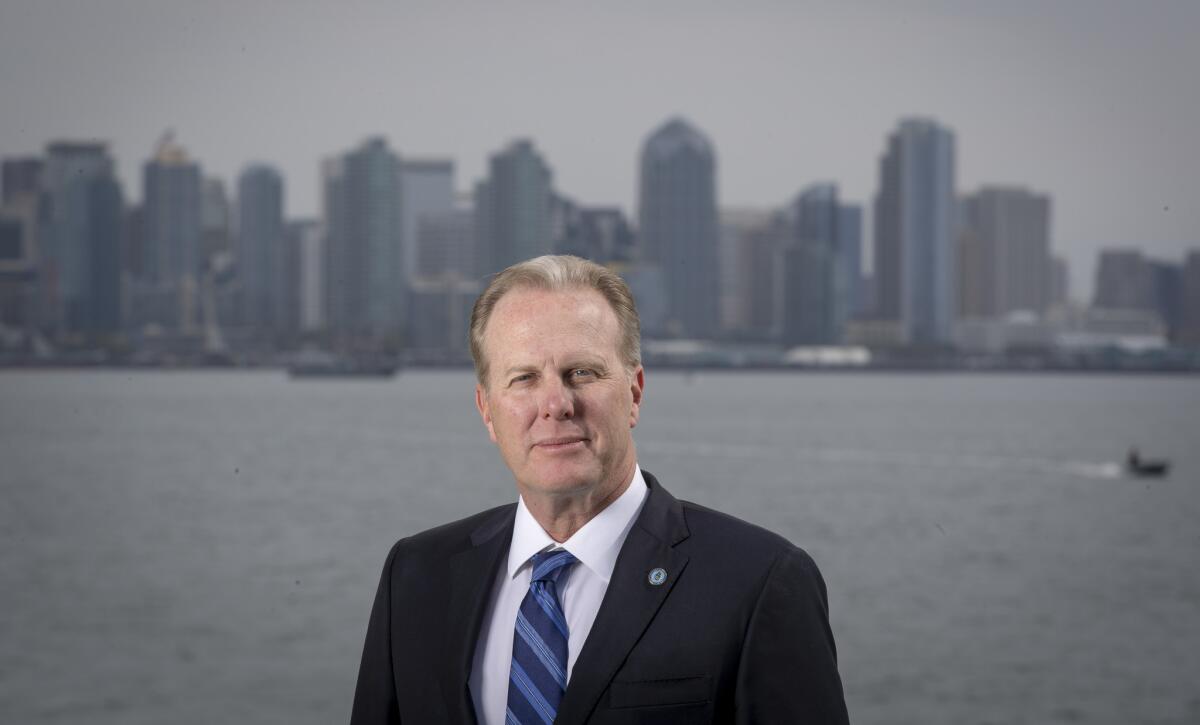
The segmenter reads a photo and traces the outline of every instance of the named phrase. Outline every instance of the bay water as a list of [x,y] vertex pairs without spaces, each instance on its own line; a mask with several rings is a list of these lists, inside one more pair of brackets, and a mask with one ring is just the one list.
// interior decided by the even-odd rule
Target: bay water
[[[828,582],[831,617],[851,719],[857,723],[1200,723],[1200,380],[1186,377],[682,372],[650,370],[637,440],[640,463],[676,495],[735,515],[785,535],[813,555]],[[406,371],[393,380],[291,380],[281,371],[69,371],[0,372],[0,721],[7,723],[326,723],[347,721],[367,617],[385,553],[397,538],[515,499],[514,486],[475,412],[470,371]],[[1123,474],[1123,455],[1136,444],[1144,457],[1170,457],[1172,472],[1166,479],[1134,479]]]

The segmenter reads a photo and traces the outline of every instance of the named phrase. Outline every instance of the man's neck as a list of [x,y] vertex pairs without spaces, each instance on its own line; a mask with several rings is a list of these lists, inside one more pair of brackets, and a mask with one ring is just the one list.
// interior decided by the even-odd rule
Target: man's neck
[[620,483],[614,486],[601,485],[580,493],[565,495],[540,495],[525,491],[521,491],[526,507],[535,520],[554,541],[560,543],[564,542],[626,492],[634,479],[635,464],[629,467],[627,474],[618,479]]

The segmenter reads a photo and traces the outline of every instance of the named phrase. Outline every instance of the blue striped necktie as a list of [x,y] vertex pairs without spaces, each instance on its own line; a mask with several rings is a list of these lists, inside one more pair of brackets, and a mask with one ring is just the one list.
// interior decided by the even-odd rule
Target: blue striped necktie
[[506,725],[552,725],[566,687],[568,655],[568,629],[558,593],[559,586],[565,581],[576,558],[565,549],[535,554],[532,559],[533,572],[529,590],[521,604],[516,618],[506,714]]

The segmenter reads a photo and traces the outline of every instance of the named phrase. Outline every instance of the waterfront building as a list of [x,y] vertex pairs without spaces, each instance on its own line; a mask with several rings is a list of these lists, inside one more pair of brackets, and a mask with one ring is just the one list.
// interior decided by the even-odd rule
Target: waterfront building
[[195,332],[198,313],[197,292],[205,261],[201,253],[202,176],[200,167],[168,132],[159,142],[152,158],[143,165],[143,192],[140,276],[134,303],[138,323],[155,323],[171,331]]
[[293,286],[285,246],[284,199],[284,180],[277,170],[265,164],[253,164],[242,170],[237,183],[237,203],[238,215],[236,253],[237,277],[241,294],[241,323],[258,332],[282,331],[286,328],[295,329],[295,319],[289,294]]
[[[839,342],[849,315],[851,301],[848,290],[851,273],[857,282],[858,269],[848,270],[846,266],[858,261],[841,247],[850,244],[852,230],[842,231],[844,208],[839,202],[837,185],[832,183],[817,183],[799,193],[787,217],[791,220],[790,240],[779,250],[779,302],[780,341],[788,345],[825,345]],[[853,213],[845,215],[853,222]]]
[[842,293],[842,300],[839,306],[838,330],[842,331],[849,320],[864,313],[864,296],[862,288],[862,206],[858,204],[844,203],[839,206],[839,213],[836,237],[837,243],[838,266],[843,279],[841,283]]
[[635,236],[629,221],[620,209],[613,207],[583,207],[566,198],[555,195],[553,204],[552,223],[555,253],[575,255],[603,265],[632,262],[635,255]]
[[417,231],[416,256],[416,277],[422,279],[445,278],[473,279],[479,277],[475,249],[475,214],[473,209],[466,207],[422,215]]
[[1100,309],[1138,310],[1152,310],[1155,306],[1153,282],[1150,266],[1141,251],[1133,249],[1106,249],[1101,251],[1098,259],[1092,307]]
[[401,160],[399,171],[402,266],[407,282],[418,276],[419,234],[423,222],[428,216],[445,214],[453,211],[455,206],[454,177],[453,161],[437,159],[406,159]]
[[45,164],[40,157],[4,159],[0,164],[0,182],[2,189],[0,200],[0,327],[31,331],[37,322],[38,302],[38,280],[39,212],[42,208],[42,182]]
[[411,294],[406,351],[413,360],[435,363],[469,363],[468,338],[469,318],[475,300],[482,291],[481,281],[474,279],[464,279],[451,275],[442,277],[414,279]]
[[642,147],[639,183],[639,229],[642,259],[658,266],[662,272],[668,299],[668,328],[674,336],[704,338],[715,337],[719,327],[718,229],[717,225],[716,158],[713,146],[705,135],[680,117],[668,121],[648,136]]
[[22,198],[16,195],[0,206],[0,327],[30,331],[36,322],[38,265],[37,248],[38,216],[38,199],[36,195]]
[[477,247],[483,274],[492,274],[520,261],[550,253],[553,249],[552,222],[552,171],[530,140],[520,139],[490,158],[488,178],[476,185],[475,195]]
[[1181,344],[1195,348],[1200,349],[1200,248],[1188,252],[1182,265],[1181,280],[1181,296],[1180,329],[1177,341]]
[[773,214],[771,210],[756,208],[724,208],[719,211],[718,264],[720,297],[720,326],[723,332],[734,337],[748,337],[752,326],[750,300],[756,288],[752,274],[754,262],[751,238],[756,231],[769,224]]
[[326,321],[329,329],[344,341],[398,341],[404,319],[403,310],[406,291],[400,244],[400,220],[399,161],[383,138],[370,138],[356,149],[326,162],[323,168],[323,195],[325,238],[325,267]]
[[1068,304],[1070,297],[1069,270],[1068,262],[1064,257],[1054,254],[1051,258],[1051,276],[1049,299],[1050,308],[1062,307]]
[[1031,312],[1042,317],[1050,306],[1052,275],[1049,235],[1051,203],[1049,197],[1018,187],[984,187],[974,194],[964,197],[961,203],[960,252],[958,285],[960,315],[967,317],[998,318],[1014,312]]
[[313,220],[298,220],[288,224],[288,238],[294,246],[298,267],[296,283],[296,293],[298,297],[298,326],[301,333],[320,331],[325,326],[324,307],[324,266],[325,258],[323,248],[325,234],[319,221]]
[[38,213],[45,225],[39,236],[41,247],[39,254],[40,304],[43,314],[42,322],[50,330],[59,334],[110,335],[119,332],[122,324],[122,250],[124,201],[115,173],[114,162],[104,143],[63,141],[48,144],[43,182],[45,207]]
[[44,159],[36,157],[17,157],[4,159],[0,164],[0,205],[6,205],[21,198],[35,197],[41,194],[45,165]]
[[875,249],[876,313],[880,319],[897,321],[907,341],[915,344],[950,343],[956,302],[955,281],[956,273],[954,231],[955,142],[950,130],[929,119],[904,119],[889,137],[880,163],[879,190],[875,202]]

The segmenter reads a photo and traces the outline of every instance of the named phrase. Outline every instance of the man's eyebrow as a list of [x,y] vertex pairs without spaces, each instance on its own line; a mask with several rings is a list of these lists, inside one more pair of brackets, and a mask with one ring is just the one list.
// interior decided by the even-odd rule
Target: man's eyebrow
[[528,365],[517,365],[511,366],[505,370],[503,374],[507,377],[512,375],[515,373],[519,373],[536,372],[538,368],[536,366],[527,364]]
[[579,357],[570,359],[564,366],[565,369],[590,368],[604,371],[608,368],[602,358]]

